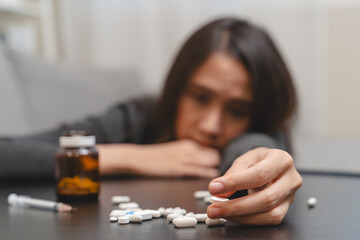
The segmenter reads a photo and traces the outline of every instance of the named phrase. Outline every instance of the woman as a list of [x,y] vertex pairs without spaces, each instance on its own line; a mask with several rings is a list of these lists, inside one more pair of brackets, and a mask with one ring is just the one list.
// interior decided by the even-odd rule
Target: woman
[[[21,153],[29,159],[36,152],[41,153],[33,160],[42,165],[41,173],[50,175],[53,167],[51,162],[56,146],[57,138],[63,130],[71,128],[88,130],[96,134],[100,156],[100,170],[102,175],[125,173],[130,173],[139,175],[172,177],[191,176],[214,178],[209,185],[209,191],[215,195],[228,197],[239,190],[247,190],[247,196],[223,203],[212,204],[208,209],[208,215],[212,218],[224,217],[240,223],[249,224],[279,224],[287,212],[289,206],[294,199],[295,192],[301,185],[302,179],[294,167],[293,158],[285,151],[290,151],[290,142],[288,131],[289,124],[296,107],[296,95],[290,75],[279,53],[270,38],[263,30],[244,21],[228,18],[211,22],[193,34],[181,49],[173,64],[167,77],[164,89],[158,101],[146,100],[129,102],[115,107],[102,116],[36,136],[3,140],[0,144],[0,151],[11,159],[11,153],[5,153],[9,149],[21,148]],[[39,174],[39,169],[31,167],[21,171],[27,171],[28,175]],[[223,176],[218,178],[220,171]]]

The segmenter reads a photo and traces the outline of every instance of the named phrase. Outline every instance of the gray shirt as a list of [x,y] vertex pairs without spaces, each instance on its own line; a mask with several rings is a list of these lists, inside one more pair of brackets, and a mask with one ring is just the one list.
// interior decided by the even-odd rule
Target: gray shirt
[[[62,132],[70,129],[85,130],[90,132],[96,136],[96,141],[98,144],[115,143],[126,143],[145,144],[147,131],[146,124],[154,110],[154,105],[152,100],[144,101],[133,100],[128,102],[116,105],[100,116],[90,117],[82,121],[71,124],[65,124],[55,129],[42,133],[29,136],[19,137],[0,137],[0,179],[4,180],[49,179],[53,179],[55,153],[58,148],[58,139]],[[286,145],[282,134],[267,135],[263,133],[251,133],[250,132],[241,135],[230,142],[222,154],[222,160],[219,169],[223,175],[235,159],[253,148],[262,146],[272,148],[286,149]]]

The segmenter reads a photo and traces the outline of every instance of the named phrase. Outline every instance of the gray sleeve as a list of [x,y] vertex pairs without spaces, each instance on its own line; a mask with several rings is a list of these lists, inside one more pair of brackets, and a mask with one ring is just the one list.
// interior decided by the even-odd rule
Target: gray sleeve
[[268,135],[263,133],[247,133],[240,136],[236,138],[229,143],[225,149],[222,154],[222,160],[219,168],[222,175],[230,168],[234,160],[245,153],[254,148],[259,147],[277,148],[280,149],[287,150],[287,145],[285,140],[284,133],[278,132],[272,135]]
[[45,178],[49,179],[53,177],[55,154],[58,148],[58,139],[62,132],[69,129],[85,130],[90,132],[96,136],[97,143],[111,143],[134,142],[138,141],[135,136],[142,135],[137,132],[141,123],[144,119],[144,115],[142,109],[134,109],[138,106],[134,103],[130,102],[112,108],[101,116],[88,118],[83,121],[77,122],[73,124],[65,124],[53,130],[38,134],[21,137],[0,137],[0,179],[5,179],[9,180],[13,179],[20,180],[39,178]]

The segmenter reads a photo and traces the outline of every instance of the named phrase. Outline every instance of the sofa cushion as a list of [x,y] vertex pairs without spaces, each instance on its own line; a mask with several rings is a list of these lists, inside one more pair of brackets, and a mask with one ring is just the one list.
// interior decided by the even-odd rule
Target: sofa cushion
[[81,119],[90,114],[98,114],[117,102],[125,100],[132,96],[142,94],[142,89],[141,82],[134,70],[120,70],[116,72],[102,72],[89,69],[75,69],[68,66],[50,63],[36,57],[24,55],[10,51],[9,61],[14,68],[15,77],[18,81],[18,90],[21,94],[20,98],[28,125],[28,129],[15,132],[23,134],[38,132],[47,129],[64,122],[69,122]]
[[0,39],[0,113],[1,111],[0,120],[0,134],[10,134],[8,133],[18,134],[23,132],[29,129],[28,121],[23,103],[24,103],[21,90],[20,83],[13,71],[14,70],[11,62],[9,59],[9,52],[8,50]]

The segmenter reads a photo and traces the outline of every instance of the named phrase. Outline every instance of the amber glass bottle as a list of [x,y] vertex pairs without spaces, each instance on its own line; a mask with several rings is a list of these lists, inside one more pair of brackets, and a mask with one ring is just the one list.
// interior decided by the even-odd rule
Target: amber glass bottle
[[56,154],[55,170],[56,190],[58,201],[65,202],[82,202],[97,201],[100,188],[99,166],[98,159],[98,153],[95,147],[95,136],[90,135],[83,131],[67,131],[59,139],[60,148],[58,150]]

